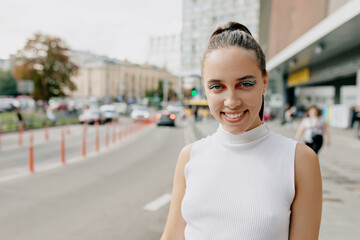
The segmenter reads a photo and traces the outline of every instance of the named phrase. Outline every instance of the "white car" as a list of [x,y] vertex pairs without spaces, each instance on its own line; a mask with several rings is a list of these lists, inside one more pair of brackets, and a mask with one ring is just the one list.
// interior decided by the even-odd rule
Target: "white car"
[[102,105],[100,108],[100,112],[103,114],[105,121],[106,122],[110,122],[118,119],[118,114],[114,105]]
[[93,124],[96,122],[102,123],[104,122],[104,118],[102,114],[99,110],[94,108],[92,108],[85,110],[79,117],[79,121],[82,125],[84,123]]
[[130,115],[131,119],[133,119],[135,121],[140,121],[149,120],[151,116],[148,108],[144,106],[133,106],[132,109],[133,109]]

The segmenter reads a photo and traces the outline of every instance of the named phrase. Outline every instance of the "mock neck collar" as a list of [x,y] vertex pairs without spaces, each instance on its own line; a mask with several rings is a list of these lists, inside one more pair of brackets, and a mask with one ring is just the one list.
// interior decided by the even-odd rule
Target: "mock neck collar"
[[216,133],[220,141],[229,144],[244,144],[249,143],[258,139],[268,134],[270,131],[266,124],[262,123],[261,125],[255,128],[240,134],[232,134],[226,131],[221,124],[219,126]]

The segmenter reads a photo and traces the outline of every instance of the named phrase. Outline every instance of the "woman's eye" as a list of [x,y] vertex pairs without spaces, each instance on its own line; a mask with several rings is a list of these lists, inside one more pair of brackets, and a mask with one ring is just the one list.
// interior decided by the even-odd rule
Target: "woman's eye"
[[209,89],[220,90],[224,87],[223,86],[219,84],[214,84],[210,86],[209,85]]
[[236,86],[239,87],[246,87],[244,88],[249,87],[250,87],[254,85],[255,85],[256,81],[244,81],[240,83]]

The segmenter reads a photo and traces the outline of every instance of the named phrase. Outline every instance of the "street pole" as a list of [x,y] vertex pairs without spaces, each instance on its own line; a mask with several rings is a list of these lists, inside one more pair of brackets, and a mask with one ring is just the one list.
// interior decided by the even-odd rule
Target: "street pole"
[[168,101],[169,85],[169,81],[166,77],[163,81],[163,105],[166,106],[167,106]]

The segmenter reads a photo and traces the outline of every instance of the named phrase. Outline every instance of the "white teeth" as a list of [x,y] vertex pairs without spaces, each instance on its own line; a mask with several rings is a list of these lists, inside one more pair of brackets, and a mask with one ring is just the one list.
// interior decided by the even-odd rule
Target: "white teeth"
[[238,118],[244,114],[244,112],[236,114],[226,114],[225,112],[225,115],[229,118],[234,119]]

